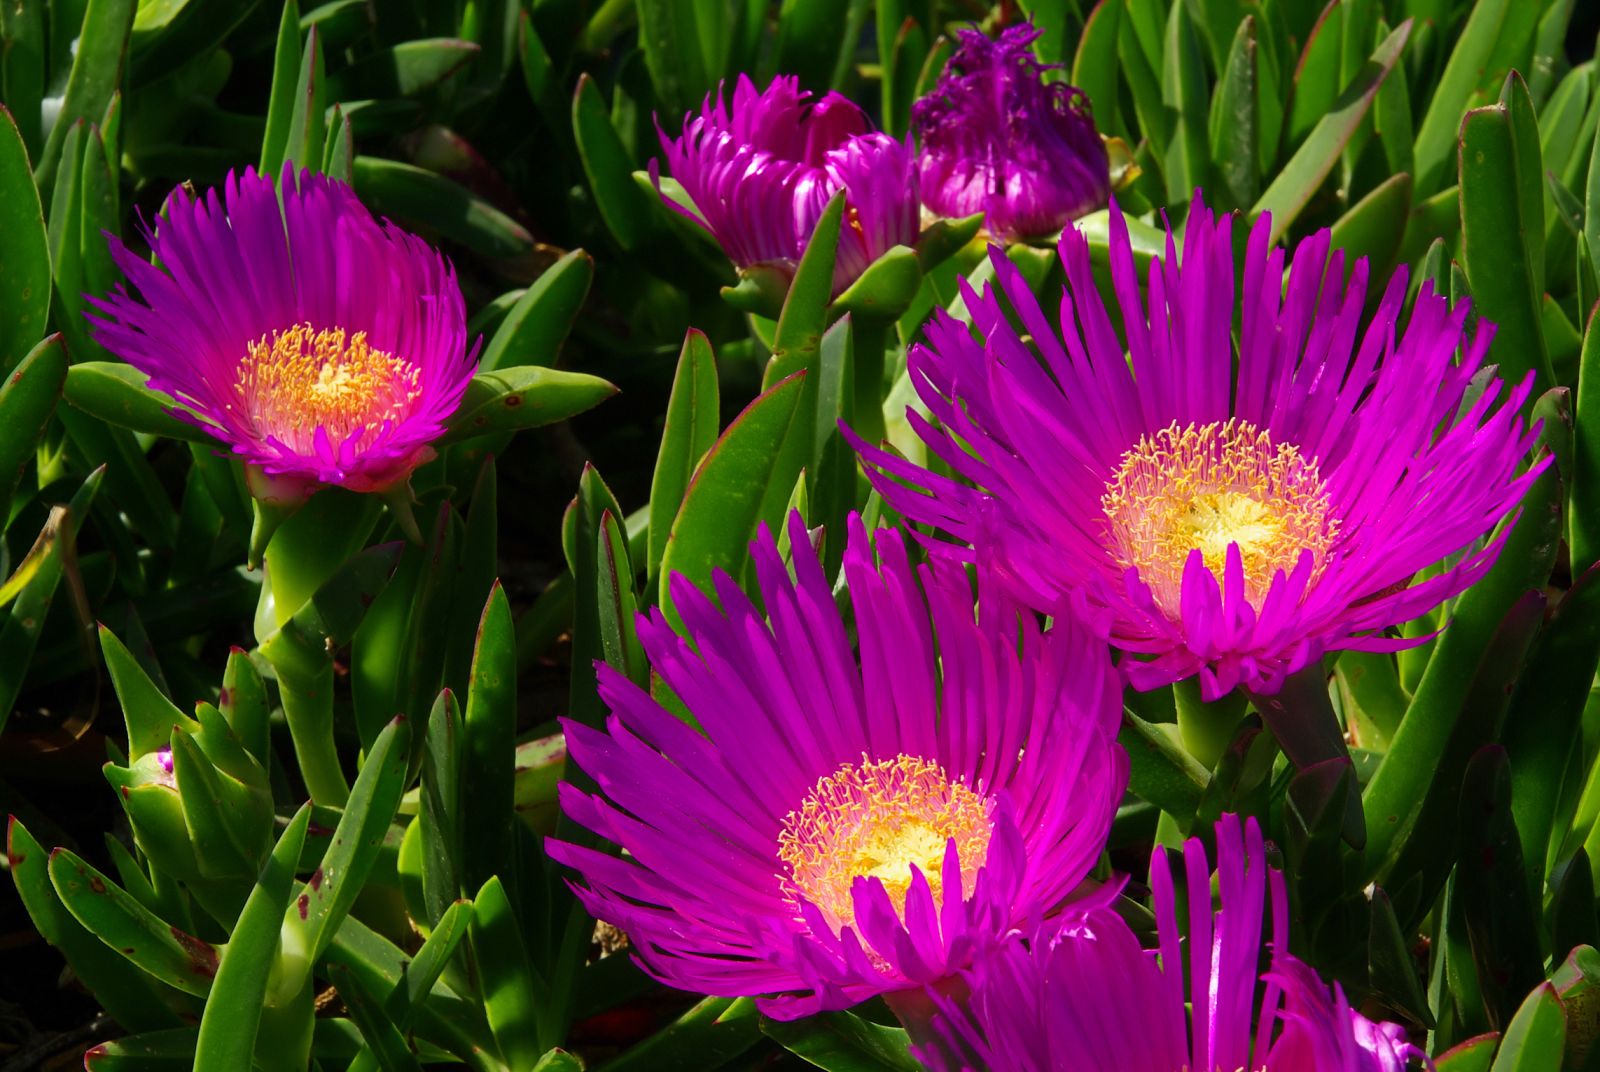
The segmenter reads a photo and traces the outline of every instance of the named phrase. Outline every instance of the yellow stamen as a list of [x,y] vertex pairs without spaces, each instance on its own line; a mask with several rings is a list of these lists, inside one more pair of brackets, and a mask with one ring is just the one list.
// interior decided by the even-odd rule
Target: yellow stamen
[[1163,610],[1173,615],[1180,611],[1183,572],[1191,551],[1199,548],[1208,569],[1221,579],[1231,543],[1239,546],[1248,600],[1258,608],[1277,571],[1291,572],[1307,548],[1313,553],[1314,571],[1319,574],[1339,528],[1314,459],[1304,458],[1293,444],[1274,444],[1269,435],[1244,420],[1179,427],[1176,422],[1127,451],[1101,499],[1113,553],[1124,568],[1135,567]]
[[802,899],[814,903],[835,931],[856,921],[850,886],[858,876],[880,878],[897,909],[903,906],[914,863],[927,879],[936,903],[943,905],[943,864],[948,842],[954,838],[962,865],[962,897],[971,896],[977,871],[986,859],[992,828],[992,801],[964,784],[951,781],[937,763],[904,754],[878,762],[865,757],[819,779],[798,809],[787,814],[779,840],[779,856],[790,871],[783,884],[796,907]]
[[369,346],[365,331],[347,336],[343,328],[316,330],[308,322],[270,333],[250,345],[238,368],[235,385],[239,407],[250,417],[260,435],[274,437],[298,453],[314,453],[316,429],[324,428],[334,446],[354,436],[359,447],[372,439],[385,422],[403,420],[420,395],[420,370],[400,357]]

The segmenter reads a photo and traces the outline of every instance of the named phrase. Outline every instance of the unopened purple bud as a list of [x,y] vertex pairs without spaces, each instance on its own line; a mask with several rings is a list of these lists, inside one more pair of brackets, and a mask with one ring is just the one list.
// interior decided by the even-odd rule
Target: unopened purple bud
[[910,142],[872,131],[859,106],[835,92],[814,99],[792,76],[780,76],[763,92],[741,75],[729,101],[720,94],[686,117],[679,138],[658,129],[668,168],[692,203],[692,209],[665,197],[668,206],[709,231],[740,270],[764,265],[792,275],[828,202],[841,189],[847,200],[833,289],[837,295],[892,246],[914,244],[921,224],[914,153]]
[[1046,84],[1042,76],[1052,67],[1038,62],[1028,47],[1042,32],[1030,23],[1007,28],[993,41],[977,30],[960,31],[960,44],[932,93],[913,104],[913,127],[922,145],[919,160],[922,203],[939,215],[957,218],[984,211],[988,230],[998,238],[1011,240],[1055,234],[1073,219],[1106,206],[1111,189],[1107,151],[1095,127],[1087,97],[1079,89],[1061,82]]

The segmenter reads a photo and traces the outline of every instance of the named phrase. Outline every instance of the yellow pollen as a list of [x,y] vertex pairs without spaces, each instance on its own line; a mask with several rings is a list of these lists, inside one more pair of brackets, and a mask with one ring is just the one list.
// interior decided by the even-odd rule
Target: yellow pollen
[[347,335],[342,327],[317,331],[307,322],[271,332],[250,345],[238,368],[235,385],[239,406],[263,437],[271,436],[298,453],[314,453],[317,428],[325,428],[334,447],[353,437],[358,449],[370,443],[385,423],[402,421],[420,396],[420,370],[400,357],[369,346],[365,331]]
[[952,782],[935,762],[903,754],[878,762],[865,757],[819,779],[798,809],[787,814],[779,839],[779,857],[789,870],[782,882],[796,911],[802,899],[813,903],[836,932],[856,921],[851,888],[857,876],[880,879],[894,904],[902,911],[914,864],[927,879],[936,904],[943,905],[943,865],[948,842],[954,838],[962,867],[963,898],[971,895],[978,868],[985,862],[992,829],[992,801],[960,782]]
[[1174,615],[1180,612],[1183,573],[1192,550],[1199,549],[1209,570],[1221,581],[1230,544],[1239,545],[1247,599],[1258,608],[1277,572],[1292,573],[1304,549],[1312,551],[1314,576],[1320,573],[1339,529],[1315,461],[1302,456],[1295,445],[1273,443],[1269,434],[1242,420],[1179,427],[1176,422],[1125,452],[1101,499],[1112,550],[1121,566],[1136,568],[1162,610]]

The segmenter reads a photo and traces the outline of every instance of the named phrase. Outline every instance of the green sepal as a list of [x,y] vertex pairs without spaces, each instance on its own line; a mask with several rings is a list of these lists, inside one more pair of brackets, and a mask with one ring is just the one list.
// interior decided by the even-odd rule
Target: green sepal
[[927,274],[966,247],[977,237],[984,221],[984,214],[980,212],[963,218],[940,219],[924,229],[916,240],[914,248],[923,274]]
[[850,312],[860,320],[895,321],[908,309],[916,297],[923,278],[922,258],[909,247],[898,245],[887,251],[875,261],[831,304],[830,315],[835,316]]
[[780,316],[793,276],[793,272],[783,266],[772,264],[758,264],[739,269],[737,284],[721,287],[720,294],[728,304],[739,311],[775,320]]

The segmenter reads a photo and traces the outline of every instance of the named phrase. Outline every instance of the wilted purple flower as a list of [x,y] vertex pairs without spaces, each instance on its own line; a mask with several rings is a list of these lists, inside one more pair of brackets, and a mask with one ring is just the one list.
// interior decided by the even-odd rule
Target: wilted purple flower
[[[972,992],[965,1008],[943,996],[921,1059],[937,1072],[1176,1072],[1187,1069],[1215,1072],[1403,1072],[1412,1058],[1426,1058],[1398,1024],[1373,1022],[1350,1008],[1340,987],[1330,991],[1313,970],[1287,953],[1287,907],[1282,875],[1268,866],[1262,836],[1253,818],[1242,829],[1237,816],[1227,814],[1217,825],[1219,908],[1212,909],[1211,868],[1199,837],[1183,848],[1185,895],[1180,903],[1164,850],[1156,849],[1150,872],[1158,945],[1147,952],[1121,917],[1107,907],[1067,916],[1058,929],[1040,929],[1030,942],[1013,936],[965,973]],[[1270,966],[1262,972],[1260,961],[1269,943],[1264,926],[1270,909]]]
[[686,706],[703,732],[688,726],[618,672],[599,666],[600,690],[612,712],[605,732],[566,721],[570,757],[600,786],[595,796],[563,784],[561,802],[566,815],[626,850],[622,857],[560,842],[548,842],[551,856],[583,874],[578,893],[593,915],[626,931],[645,970],[670,985],[711,995],[763,995],[762,1010],[784,1020],[951,977],[984,945],[1053,909],[1081,883],[1099,855],[1126,783],[1127,757],[1115,742],[1121,695],[1105,649],[1068,622],[1041,633],[1034,619],[982,583],[978,621],[965,571],[949,562],[913,568],[897,533],[880,530],[874,542],[854,517],[844,561],[860,652],[855,651],[797,513],[790,522],[793,579],[766,530],[751,548],[767,619],[725,574],[714,586],[722,609],[678,575],[670,589],[689,639],[675,634],[659,610],[640,622],[640,638],[662,680]]
[[829,200],[839,189],[846,191],[846,206],[834,279],[836,295],[855,280],[867,266],[895,245],[913,245],[921,222],[912,144],[870,130],[867,118],[855,104],[833,91],[815,101],[793,76],[780,76],[762,93],[742,74],[727,105],[720,93],[685,119],[681,137],[673,139],[657,128],[669,168],[693,204],[692,210],[665,196],[666,205],[707,229],[740,269],[767,265],[787,274],[793,273]]
[[1088,99],[1080,90],[1061,82],[1045,83],[1043,75],[1051,68],[1037,61],[1029,46],[1043,32],[1030,23],[1008,27],[994,41],[975,29],[959,31],[960,43],[935,90],[912,105],[913,128],[920,141],[919,171],[923,201],[934,213],[952,218],[985,212],[988,231],[1003,240],[1054,235],[1069,221],[1106,205],[1110,190],[1109,156],[1093,122]]
[[[1491,329],[1464,339],[1466,312],[1424,287],[1403,332],[1399,323],[1407,289],[1404,269],[1392,279],[1364,336],[1358,330],[1366,297],[1367,262],[1357,261],[1346,287],[1344,259],[1325,230],[1301,242],[1283,286],[1284,251],[1270,247],[1268,216],[1258,220],[1247,243],[1242,315],[1236,311],[1230,220],[1219,222],[1197,201],[1189,217],[1181,266],[1170,234],[1165,258],[1152,261],[1144,304],[1124,220],[1113,210],[1109,262],[1127,342],[1119,338],[1094,282],[1086,239],[1068,228],[1059,246],[1067,277],[1058,330],[1004,255],[992,255],[998,285],[1038,352],[1025,345],[994,292],[963,289],[976,332],[942,311],[910,356],[911,376],[938,425],[908,413],[919,435],[969,486],[857,441],[886,500],[909,518],[941,528],[969,546],[930,541],[947,553],[993,561],[1019,599],[1052,614],[1076,610],[1132,657],[1120,663],[1135,687],[1149,688],[1198,674],[1204,698],[1214,699],[1240,685],[1265,694],[1329,650],[1393,651],[1421,641],[1379,635],[1473,585],[1492,565],[1502,541],[1472,545],[1514,507],[1545,462],[1516,475],[1535,437],[1518,417],[1532,378],[1510,389],[1481,375],[1482,396],[1468,393],[1487,351]],[[1465,550],[1461,558],[1414,585],[1417,572]],[[1235,371],[1234,317],[1241,317]]]
[[476,350],[467,352],[464,304],[453,270],[445,258],[419,239],[373,217],[347,185],[285,165],[280,194],[271,178],[248,169],[200,198],[184,187],[175,188],[149,241],[159,267],[108,235],[112,257],[138,295],[119,285],[89,313],[99,342],[149,376],[149,385],[187,406],[173,412],[228,444],[249,466],[286,482],[375,492],[397,483],[433,455],[430,445],[456,409],[475,368]]

